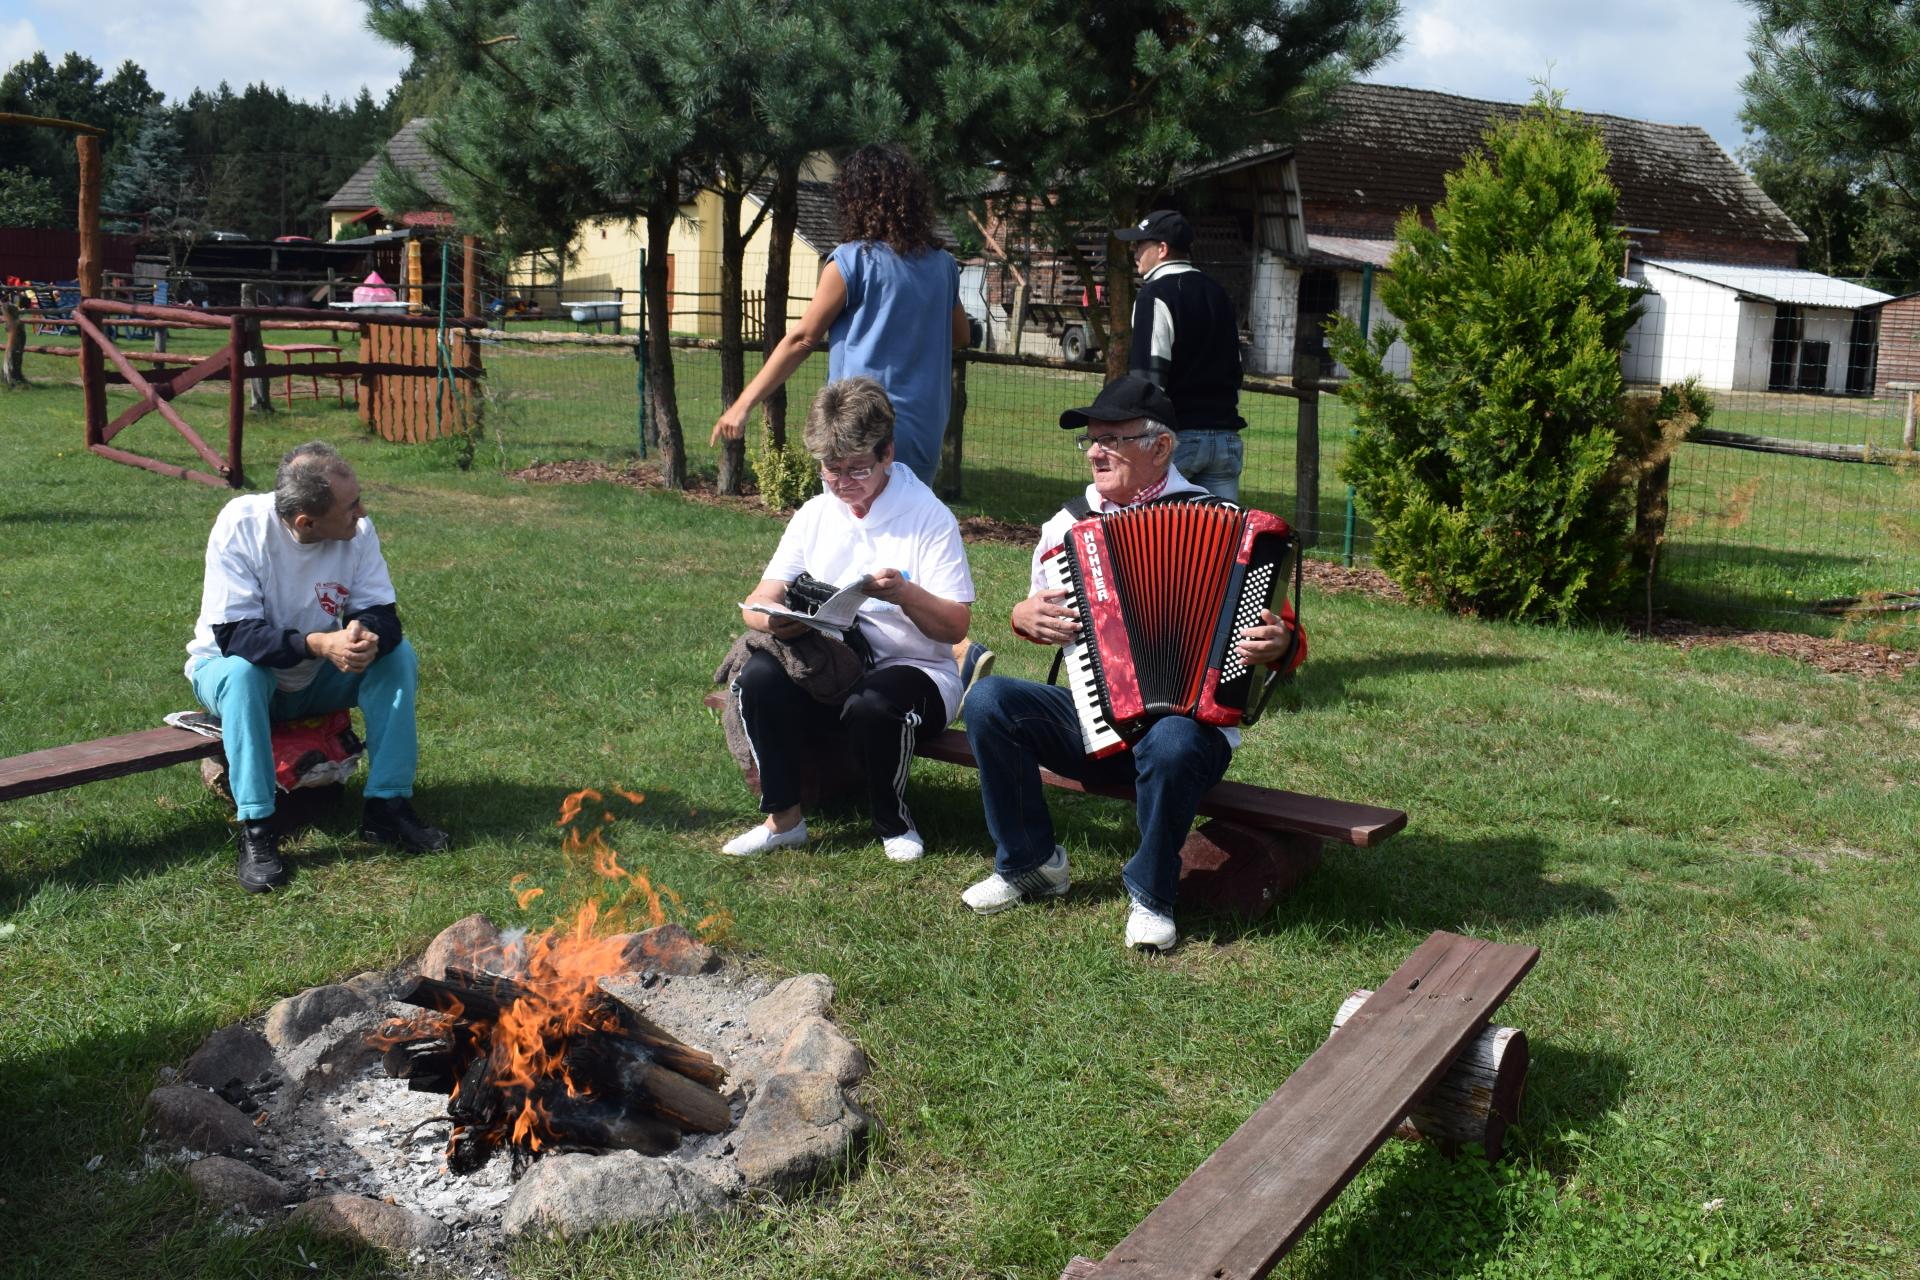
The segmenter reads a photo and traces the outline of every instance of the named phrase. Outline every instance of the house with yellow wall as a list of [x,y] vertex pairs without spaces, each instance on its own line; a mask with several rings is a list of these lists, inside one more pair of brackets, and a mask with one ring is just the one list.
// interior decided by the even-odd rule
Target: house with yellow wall
[[[566,305],[589,301],[620,301],[623,316],[637,316],[646,228],[642,216],[593,219],[583,224],[564,261],[554,254],[528,255],[515,264],[512,291],[550,315],[565,315]],[[697,336],[718,337],[722,201],[718,192],[704,189],[681,207],[670,236],[668,269],[674,332]],[[839,241],[828,181],[801,182],[796,229],[790,252],[788,319],[797,321],[812,297],[825,257]],[[748,336],[757,330],[755,299],[764,294],[770,231],[769,221],[764,218],[746,243],[743,264],[743,290],[748,300]],[[767,193],[764,187],[743,202],[742,224],[751,226]]]

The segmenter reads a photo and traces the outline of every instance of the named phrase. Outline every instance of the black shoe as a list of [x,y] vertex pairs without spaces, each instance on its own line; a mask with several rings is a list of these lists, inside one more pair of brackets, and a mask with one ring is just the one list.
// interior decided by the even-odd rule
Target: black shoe
[[270,819],[241,821],[239,836],[240,849],[236,871],[241,886],[250,893],[260,893],[286,884],[291,877],[290,870],[279,855],[279,834],[274,821]]
[[381,798],[368,797],[364,803],[361,836],[375,844],[396,844],[410,852],[433,852],[449,848],[451,841],[447,833],[424,823],[414,811],[408,799],[403,797]]

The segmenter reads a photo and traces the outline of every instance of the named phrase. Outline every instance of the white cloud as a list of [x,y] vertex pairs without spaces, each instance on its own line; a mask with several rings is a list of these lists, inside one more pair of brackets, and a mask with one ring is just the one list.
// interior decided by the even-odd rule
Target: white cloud
[[1541,79],[1565,91],[1568,105],[1581,110],[1705,128],[1729,151],[1739,144],[1740,80],[1747,70],[1746,41],[1753,14],[1738,0],[1697,0],[1678,6],[1663,0],[1616,0],[1600,7],[1580,0],[1404,0],[1402,28],[1406,38],[1399,56],[1368,78],[1384,83],[1434,89],[1500,101],[1525,101]]
[[352,100],[364,84],[380,99],[397,80],[408,55],[376,38],[366,27],[362,0],[178,0],[162,14],[147,0],[28,0],[36,7],[42,31],[35,36],[32,24],[22,21],[31,43],[15,54],[7,28],[0,27],[0,55],[10,62],[43,47],[56,62],[70,48],[98,63],[109,74],[127,58],[142,67],[155,87],[177,102],[197,88],[212,90],[224,81],[236,91],[262,81],[300,99]]
[[33,23],[30,19],[21,18],[0,26],[0,71],[28,58],[43,45]]

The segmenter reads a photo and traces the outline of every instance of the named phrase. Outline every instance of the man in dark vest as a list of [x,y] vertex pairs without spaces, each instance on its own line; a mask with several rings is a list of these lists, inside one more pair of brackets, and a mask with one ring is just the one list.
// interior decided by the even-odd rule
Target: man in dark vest
[[1238,327],[1233,305],[1225,290],[1189,260],[1194,231],[1180,212],[1159,209],[1113,235],[1131,244],[1135,264],[1143,279],[1133,309],[1129,369],[1165,391],[1177,414],[1179,447],[1172,460],[1182,475],[1223,499],[1238,501],[1243,452],[1240,432],[1246,425],[1237,408],[1241,374]]

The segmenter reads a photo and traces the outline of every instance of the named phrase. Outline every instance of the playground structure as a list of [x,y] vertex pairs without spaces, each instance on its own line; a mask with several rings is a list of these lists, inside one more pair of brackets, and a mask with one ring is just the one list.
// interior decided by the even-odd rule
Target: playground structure
[[[347,322],[303,309],[269,307],[195,308],[146,304],[106,296],[100,256],[101,129],[67,120],[0,112],[0,125],[55,128],[75,134],[79,170],[77,291],[73,296],[33,297],[34,308],[23,314],[9,298],[4,307],[6,330],[0,361],[7,383],[17,380],[24,351],[77,358],[84,399],[84,440],[88,450],[110,460],[220,488],[246,485],[242,456],[247,381],[254,384],[253,404],[270,412],[270,379],[286,375],[290,402],[295,371],[317,384],[317,378],[358,378],[360,420],[388,440],[420,441],[467,428],[478,405],[472,385],[481,374],[478,350],[462,332],[483,322],[445,316],[445,262],[439,317],[391,315]],[[208,466],[204,472],[130,452],[109,443],[149,412],[158,412]],[[174,408],[173,400],[202,381],[228,381],[226,452],[217,454]],[[357,333],[362,359],[295,365],[294,354],[313,354],[314,343],[278,348],[287,361],[270,366],[261,332],[276,329]],[[228,342],[212,355],[169,354],[164,334],[175,329],[226,329]],[[25,334],[29,321],[45,333],[52,325],[77,329],[82,341],[76,346],[26,345]],[[109,422],[107,385],[124,382],[141,397]],[[466,311],[475,310],[474,250],[471,236],[466,241],[463,290]],[[156,337],[153,352],[122,351],[120,329]]]

